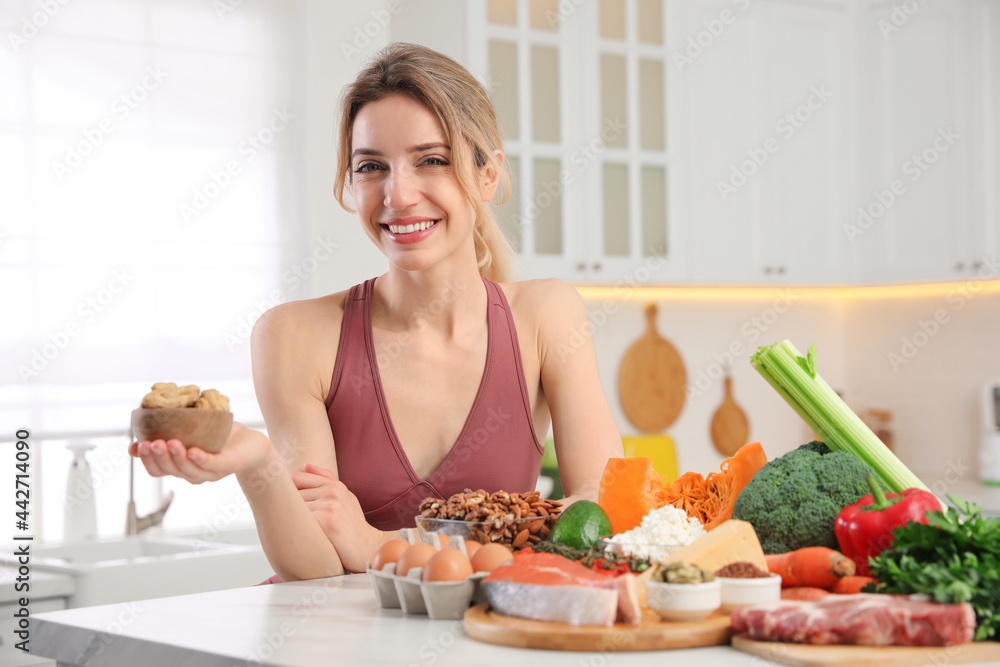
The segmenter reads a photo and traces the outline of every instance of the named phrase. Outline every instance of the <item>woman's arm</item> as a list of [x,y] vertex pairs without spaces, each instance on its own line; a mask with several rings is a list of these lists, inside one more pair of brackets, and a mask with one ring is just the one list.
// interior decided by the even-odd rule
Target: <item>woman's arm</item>
[[[308,579],[342,574],[345,568],[335,548],[303,500],[291,476],[309,462],[337,471],[334,443],[322,395],[322,383],[318,377],[317,350],[309,333],[314,327],[309,310],[316,307],[308,302],[293,302],[273,308],[258,319],[250,339],[254,386],[272,445],[264,462],[253,469],[239,472],[237,477],[252,508],[263,548],[275,572],[284,580]],[[330,334],[336,340],[336,329]]]
[[561,481],[569,503],[582,498],[597,502],[600,480],[609,458],[623,456],[622,439],[600,382],[590,320],[583,300],[572,286],[559,279],[539,281],[532,289],[532,309],[539,321],[537,342],[540,364],[540,379],[551,415],[555,447]]

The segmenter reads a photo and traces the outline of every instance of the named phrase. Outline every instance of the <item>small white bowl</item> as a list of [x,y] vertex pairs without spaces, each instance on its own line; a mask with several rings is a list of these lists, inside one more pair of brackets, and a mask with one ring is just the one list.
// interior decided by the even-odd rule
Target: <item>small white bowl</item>
[[646,582],[647,605],[665,621],[694,621],[703,620],[721,607],[721,586],[718,580],[696,584],[668,583],[650,581]]
[[781,600],[781,578],[779,574],[770,573],[768,577],[752,578],[716,577],[716,581],[721,582],[721,610],[725,613],[729,613],[737,609],[756,604]]

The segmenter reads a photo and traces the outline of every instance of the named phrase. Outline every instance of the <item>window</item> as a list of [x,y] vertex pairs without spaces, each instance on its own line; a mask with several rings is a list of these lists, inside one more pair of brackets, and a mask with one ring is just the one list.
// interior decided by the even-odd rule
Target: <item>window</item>
[[[92,0],[69,3],[10,0],[0,3],[0,269],[0,349],[6,362],[0,370],[0,413],[10,428],[29,424],[36,433],[126,428],[128,410],[121,407],[124,386],[132,392],[156,380],[227,382],[238,393],[250,385],[248,334],[257,314],[279,301],[300,298],[302,266],[329,256],[330,248],[304,248],[299,204],[304,123],[300,74],[304,69],[302,4],[284,1],[190,0]],[[58,442],[42,444],[50,487],[62,489],[70,456]],[[53,501],[46,534],[57,538],[61,500]],[[98,518],[125,516],[121,498],[107,514],[98,507]],[[112,473],[117,485],[128,476],[127,460]],[[120,533],[122,525],[101,525],[102,533]],[[138,494],[150,479],[137,474]],[[108,458],[99,450],[91,454],[92,462]],[[124,405],[137,405],[139,392]],[[227,500],[233,490],[217,489]],[[100,447],[122,447],[120,440]]]

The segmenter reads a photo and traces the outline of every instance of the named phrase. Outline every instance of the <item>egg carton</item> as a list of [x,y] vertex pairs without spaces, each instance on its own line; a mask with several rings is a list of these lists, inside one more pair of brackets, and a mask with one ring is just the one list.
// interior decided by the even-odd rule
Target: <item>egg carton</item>
[[[470,605],[487,601],[480,582],[488,575],[484,572],[475,573],[462,581],[450,582],[428,582],[422,580],[423,567],[410,568],[406,576],[395,575],[396,563],[387,563],[381,571],[373,570],[369,562],[366,569],[374,588],[378,605],[382,609],[400,609],[406,615],[426,615],[435,620],[460,620]],[[437,533],[424,535],[424,540],[439,550],[446,548],[455,549],[468,556],[462,536],[452,536],[447,547],[443,547]],[[416,529],[405,529],[400,536],[412,545],[422,541]]]

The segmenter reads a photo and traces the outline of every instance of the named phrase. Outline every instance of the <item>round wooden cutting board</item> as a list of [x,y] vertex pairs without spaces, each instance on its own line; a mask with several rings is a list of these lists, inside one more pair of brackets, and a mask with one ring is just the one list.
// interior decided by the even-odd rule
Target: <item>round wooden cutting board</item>
[[717,612],[705,620],[694,622],[665,622],[651,609],[644,609],[642,621],[638,626],[618,623],[611,627],[595,626],[573,626],[562,623],[537,621],[499,614],[492,610],[486,602],[468,609],[464,617],[465,634],[479,641],[512,647],[551,650],[586,651],[631,651],[694,648],[728,643],[732,632],[729,615]]
[[680,415],[686,399],[686,371],[681,356],[673,345],[658,334],[655,324],[657,309],[652,303],[646,305],[647,327],[645,334],[627,350],[620,368],[619,379],[619,393],[622,406],[627,417],[636,428],[645,433],[658,433],[669,427]]
[[747,443],[749,439],[749,425],[746,415],[734,400],[732,392],[732,379],[728,374],[725,378],[725,393],[724,400],[713,416],[710,427],[711,439],[716,449],[722,454],[727,457],[734,455],[738,449]]

